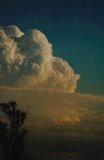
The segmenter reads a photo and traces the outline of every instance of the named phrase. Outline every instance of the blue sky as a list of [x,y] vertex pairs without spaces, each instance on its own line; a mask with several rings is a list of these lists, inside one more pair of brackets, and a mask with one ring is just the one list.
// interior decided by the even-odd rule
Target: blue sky
[[87,93],[100,94],[104,94],[104,62],[103,64],[104,56],[104,52],[103,54],[104,48],[103,40],[104,28],[104,4],[103,0],[83,0],[85,1],[77,0],[72,1],[58,0],[41,0],[37,1],[29,0],[5,0],[1,0],[0,5],[0,25],[3,26],[14,24],[20,27],[21,30],[25,31],[29,28],[35,28],[40,30],[45,33],[47,37],[52,44],[53,45],[54,55],[61,57],[68,61],[77,73],[80,73],[81,77],[79,82],[77,91]]

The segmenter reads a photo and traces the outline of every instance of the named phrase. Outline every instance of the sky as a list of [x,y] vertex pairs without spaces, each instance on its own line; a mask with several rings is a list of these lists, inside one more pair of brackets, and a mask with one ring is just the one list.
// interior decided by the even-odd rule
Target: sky
[[[0,78],[0,103],[3,102],[16,101],[19,107],[26,109],[29,105],[29,113],[26,121],[25,126],[29,131],[25,139],[27,144],[26,149],[26,155],[34,159],[45,160],[100,160],[104,159],[104,76],[103,72],[104,64],[103,62],[104,58],[104,43],[103,39],[104,29],[104,4],[103,0],[24,0],[1,0],[0,3]],[[0,119],[4,120],[3,116],[0,112]]]
[[103,37],[104,31],[104,17],[103,19],[104,11],[104,7],[103,0],[90,0],[92,1],[86,0],[83,1],[79,0],[70,1],[64,0],[66,1],[60,0],[30,0],[31,1],[25,0],[19,1],[5,0],[6,1],[1,0],[0,9],[0,25],[5,27],[13,24],[18,26],[22,31],[26,32],[29,28],[31,29],[35,28],[43,32],[47,36],[48,40],[52,43],[54,55],[61,57],[69,62],[75,71],[79,73],[81,77],[78,86],[77,91],[80,92],[96,94],[96,95],[100,94],[104,94],[104,76],[103,72],[104,64],[103,62],[104,56],[103,50],[104,51]]

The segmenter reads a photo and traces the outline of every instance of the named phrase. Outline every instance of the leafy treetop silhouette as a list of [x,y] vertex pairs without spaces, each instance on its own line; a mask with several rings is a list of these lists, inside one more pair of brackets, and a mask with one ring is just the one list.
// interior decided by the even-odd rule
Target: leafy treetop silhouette
[[17,104],[16,102],[12,101],[8,102],[10,103],[0,103],[0,111],[6,116],[9,121],[9,126],[8,124],[1,121],[0,122],[0,137],[1,153],[2,159],[7,160],[12,160],[19,159],[21,156],[23,152],[25,143],[24,138],[24,136],[27,132],[25,128],[23,126],[25,120],[28,112],[28,111],[29,110],[25,111],[22,109],[18,109]]

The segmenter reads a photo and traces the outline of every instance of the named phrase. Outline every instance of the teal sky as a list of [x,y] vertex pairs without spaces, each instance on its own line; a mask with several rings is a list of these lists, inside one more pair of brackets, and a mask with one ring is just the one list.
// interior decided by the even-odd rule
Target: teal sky
[[5,26],[13,24],[19,26],[21,30],[25,31],[29,28],[35,28],[40,30],[45,33],[48,39],[53,45],[54,55],[61,57],[69,62],[74,69],[76,73],[78,73],[82,76],[78,83],[78,87],[77,91],[80,92],[98,94],[104,94],[104,42],[103,38],[104,32],[104,0],[73,0],[75,1],[69,0],[29,0],[1,0],[0,3],[0,26]]

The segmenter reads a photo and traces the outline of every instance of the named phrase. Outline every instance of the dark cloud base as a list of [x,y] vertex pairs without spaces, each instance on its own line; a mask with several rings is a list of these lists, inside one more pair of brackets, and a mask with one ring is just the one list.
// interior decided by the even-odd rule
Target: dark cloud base
[[[104,130],[97,126],[96,127],[92,126],[95,124],[87,125],[84,122],[84,127],[82,130],[82,124],[77,125],[61,126],[40,126],[36,127],[30,131],[27,138],[27,144],[29,144],[27,147],[27,151],[33,159],[34,160],[35,160],[35,158],[39,160],[103,160],[104,158]],[[103,128],[103,123],[102,126]],[[91,129],[92,127],[92,131]]]
[[[96,140],[91,140],[86,138],[86,139],[81,138],[79,139],[71,140],[70,138],[64,137],[64,136],[60,138],[56,137],[52,138],[52,140],[49,136],[47,139],[47,136],[43,136],[41,137],[35,137],[34,139],[34,143],[31,142],[30,146],[28,150],[28,153],[30,149],[30,154],[34,159],[35,160],[35,157],[36,157],[41,160],[53,160],[57,159],[64,160],[71,160],[69,159],[78,160],[76,159],[83,160],[103,160],[104,158],[104,141],[103,143],[100,139],[99,141],[95,139]],[[64,152],[64,157],[63,155]]]

